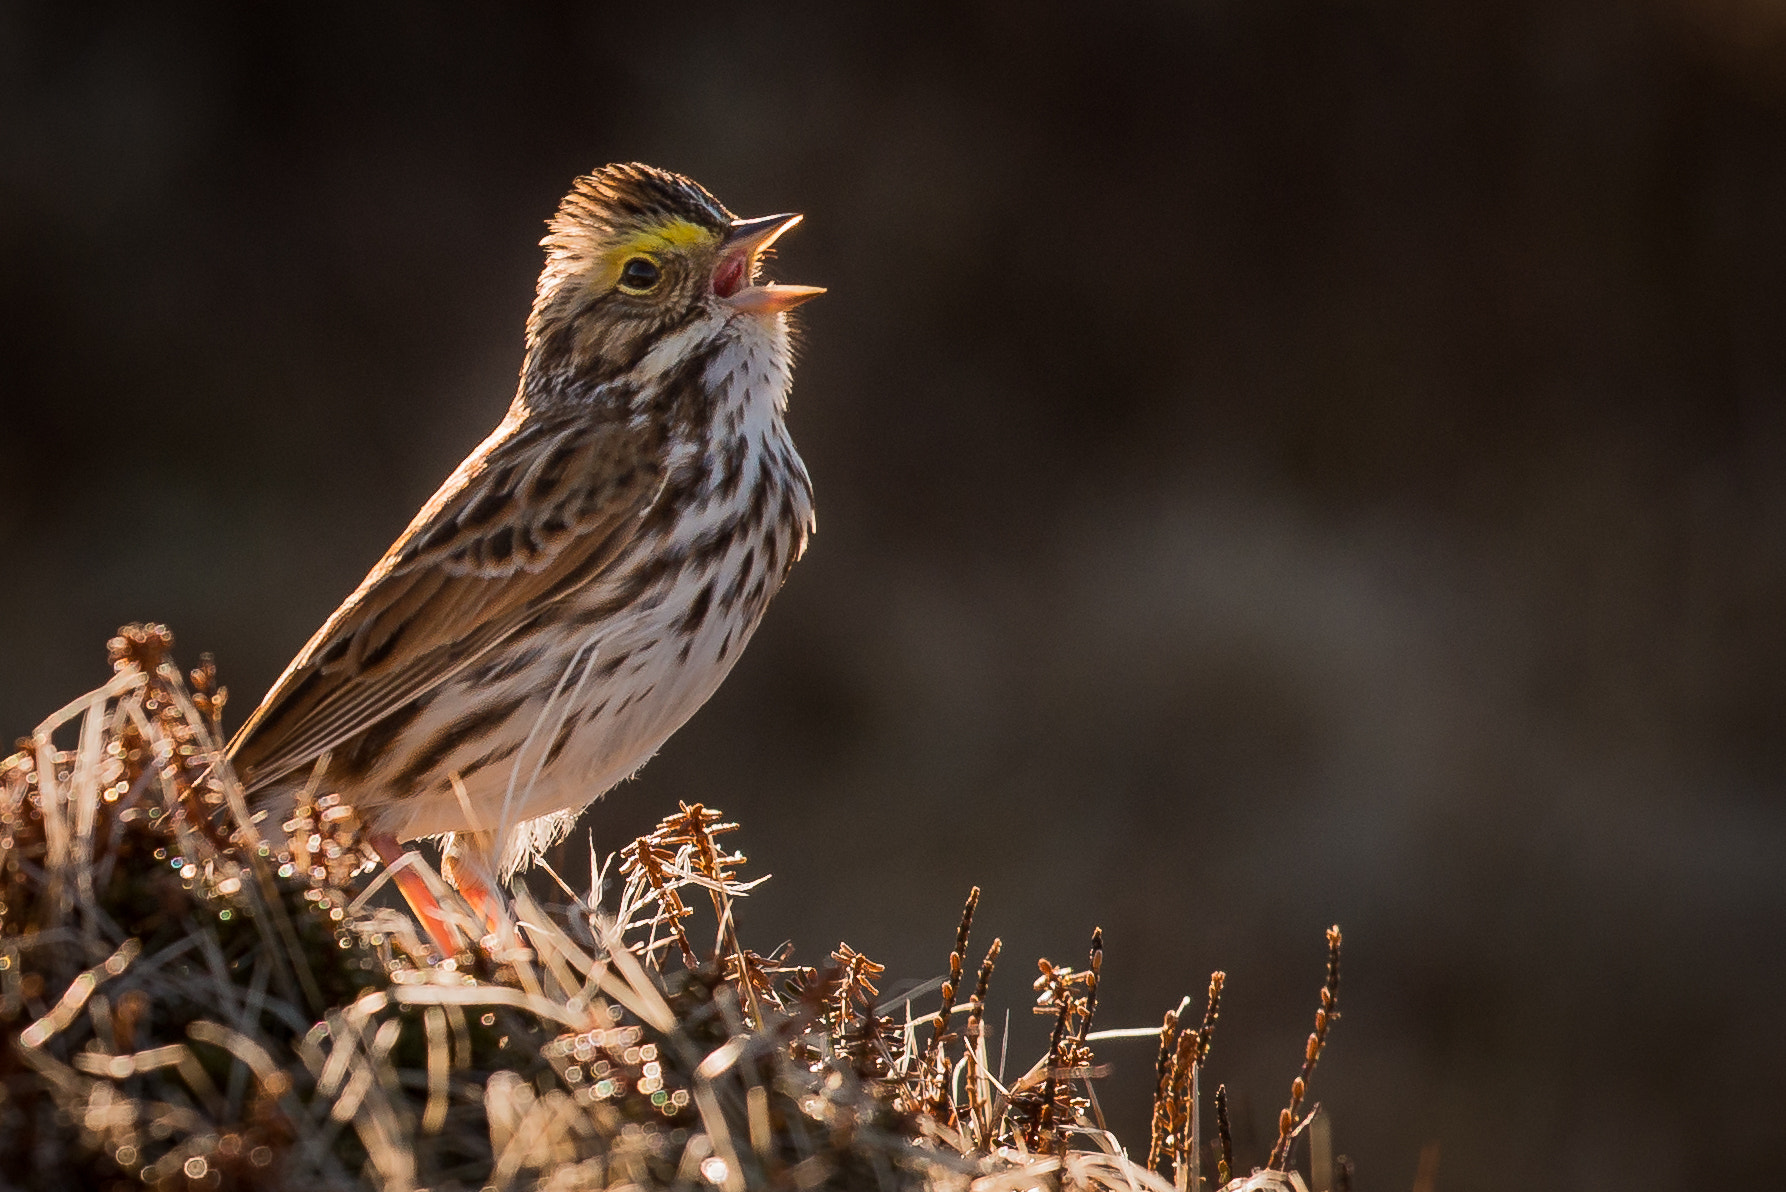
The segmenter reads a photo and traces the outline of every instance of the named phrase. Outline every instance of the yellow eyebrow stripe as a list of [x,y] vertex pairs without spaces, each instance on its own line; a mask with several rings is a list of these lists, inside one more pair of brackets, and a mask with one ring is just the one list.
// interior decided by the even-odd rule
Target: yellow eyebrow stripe
[[589,282],[602,292],[614,287],[624,263],[631,257],[642,255],[654,258],[716,243],[718,238],[712,230],[683,219],[671,218],[638,232],[626,239],[614,242],[604,250],[600,259],[590,271]]
[[684,248],[712,241],[715,235],[709,230],[687,220],[673,219],[637,236],[625,245],[625,251],[646,251],[665,248]]

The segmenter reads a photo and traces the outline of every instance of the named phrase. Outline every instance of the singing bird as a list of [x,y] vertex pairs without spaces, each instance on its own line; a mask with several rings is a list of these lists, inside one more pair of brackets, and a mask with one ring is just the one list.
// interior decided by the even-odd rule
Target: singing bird
[[[501,423],[453,472],[403,533],[290,664],[229,747],[253,809],[282,824],[305,788],[336,791],[358,814],[378,855],[390,865],[413,838],[444,837],[443,873],[490,920],[493,878],[506,878],[566,831],[580,810],[637,769],[708,699],[738,658],[814,528],[811,482],[784,423],[792,362],[787,312],[824,290],[760,281],[761,254],[802,217],[737,218],[691,179],[641,164],[618,164],[578,178],[550,221],[516,395]],[[422,917],[445,952],[455,951],[435,906]],[[432,904],[418,878],[398,872],[406,896]]]

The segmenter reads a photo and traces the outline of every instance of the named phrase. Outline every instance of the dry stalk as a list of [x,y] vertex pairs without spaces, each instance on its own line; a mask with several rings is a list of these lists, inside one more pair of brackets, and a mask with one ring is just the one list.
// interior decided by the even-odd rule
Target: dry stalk
[[1289,1171],[1294,1138],[1305,1122],[1298,1116],[1312,1074],[1325,1046],[1329,1029],[1338,1016],[1337,1002],[1340,974],[1341,932],[1336,924],[1327,930],[1328,961],[1325,980],[1320,993],[1320,1007],[1316,1010],[1314,1028],[1306,1041],[1304,1060],[1300,1074],[1293,1080],[1289,1104],[1280,1111],[1277,1140],[1267,1167],[1271,1170]]
[[1182,1029],[1176,1038],[1168,1065],[1163,1038],[1160,1061],[1165,1067],[1163,1108],[1156,1111],[1161,1119],[1162,1151],[1170,1150],[1174,1168],[1174,1181],[1177,1186],[1188,1187],[1193,1183],[1199,1154],[1197,1091],[1201,1069],[1210,1052],[1226,974],[1218,971],[1211,974],[1204,1016],[1199,1027]]
[[1056,1155],[1064,1151],[1064,1130],[1067,1124],[1078,1124],[1080,1107],[1071,1090],[1075,1074],[1091,1075],[1091,1051],[1084,1038],[1095,1010],[1098,983],[1103,960],[1102,931],[1094,929],[1088,970],[1080,972],[1052,965],[1044,959],[1037,962],[1041,974],[1034,983],[1039,992],[1038,1012],[1056,1012],[1048,1053],[1043,1062],[1040,1096],[1033,1111],[1025,1138],[1028,1149]]
[[933,1090],[929,1099],[930,1112],[953,1127],[958,1124],[950,1086],[950,1067],[945,1051],[955,998],[960,982],[973,919],[980,897],[980,888],[976,886],[971,889],[964,905],[954,946],[948,959],[948,973],[940,989],[941,1005],[933,1024],[929,1048],[924,1066],[924,1078],[932,1083]]
[[1156,1086],[1152,1106],[1149,1153],[1146,1167],[1157,1171],[1171,1126],[1171,1081],[1178,1020],[1178,1011],[1169,1010],[1165,1013],[1160,1032],[1156,1064]]
[[1218,1165],[1218,1187],[1226,1186],[1232,1177],[1234,1169],[1232,1140],[1228,1109],[1226,1085],[1218,1085],[1214,1098],[1219,1150]]
[[970,998],[967,1022],[965,1029],[964,1084],[968,1096],[970,1141],[975,1149],[985,1149],[990,1145],[993,1116],[993,1097],[984,1034],[984,1016],[988,989],[1002,946],[1002,940],[995,937],[979,968],[973,993]]
[[622,850],[620,871],[622,875],[645,882],[662,910],[662,917],[669,927],[687,965],[691,968],[698,966],[699,962],[683,922],[692,912],[682,901],[670,872],[676,861],[676,852],[658,841],[654,834],[637,838]]

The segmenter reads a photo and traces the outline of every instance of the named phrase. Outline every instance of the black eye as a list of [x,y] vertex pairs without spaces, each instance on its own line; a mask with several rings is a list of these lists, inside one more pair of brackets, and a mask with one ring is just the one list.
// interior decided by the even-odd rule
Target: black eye
[[660,282],[661,274],[657,265],[646,257],[633,257],[626,261],[621,270],[618,284],[621,289],[627,292],[640,294],[648,292]]

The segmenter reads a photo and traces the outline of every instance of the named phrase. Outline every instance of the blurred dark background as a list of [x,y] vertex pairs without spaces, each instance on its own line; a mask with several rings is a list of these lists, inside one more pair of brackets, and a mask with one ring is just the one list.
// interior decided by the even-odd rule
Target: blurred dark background
[[[0,6],[0,720],[13,735],[105,676],[104,639],[126,619],[169,621],[186,660],[215,651],[241,716],[509,400],[544,220],[576,172],[637,158],[693,174],[739,212],[806,211],[778,273],[833,289],[810,308],[791,421],[819,490],[820,533],[735,675],[654,764],[586,820],[605,851],[685,798],[732,812],[765,886],[744,922],[759,949],[791,936],[809,962],[845,938],[909,980],[939,972],[968,885],[986,888],[977,942],[1007,940],[994,998],[1039,1043],[1025,1008],[1035,955],[1080,965],[1094,924],[1109,941],[1102,1025],[1144,1025],[1222,966],[1230,993],[1210,1072],[1236,1092],[1242,1160],[1261,1163],[1313,1012],[1327,923],[1347,929],[1345,1016],[1314,1085],[1365,1188],[1408,1188],[1423,1144],[1440,1142],[1439,1188],[1656,1189],[1778,1180],[1786,902],[1786,14],[1766,0],[1440,4],[1191,1],[1134,5],[808,6],[246,6],[201,18],[136,7]],[[1113,1044],[1103,1103],[1141,1145],[1151,1048]]]

